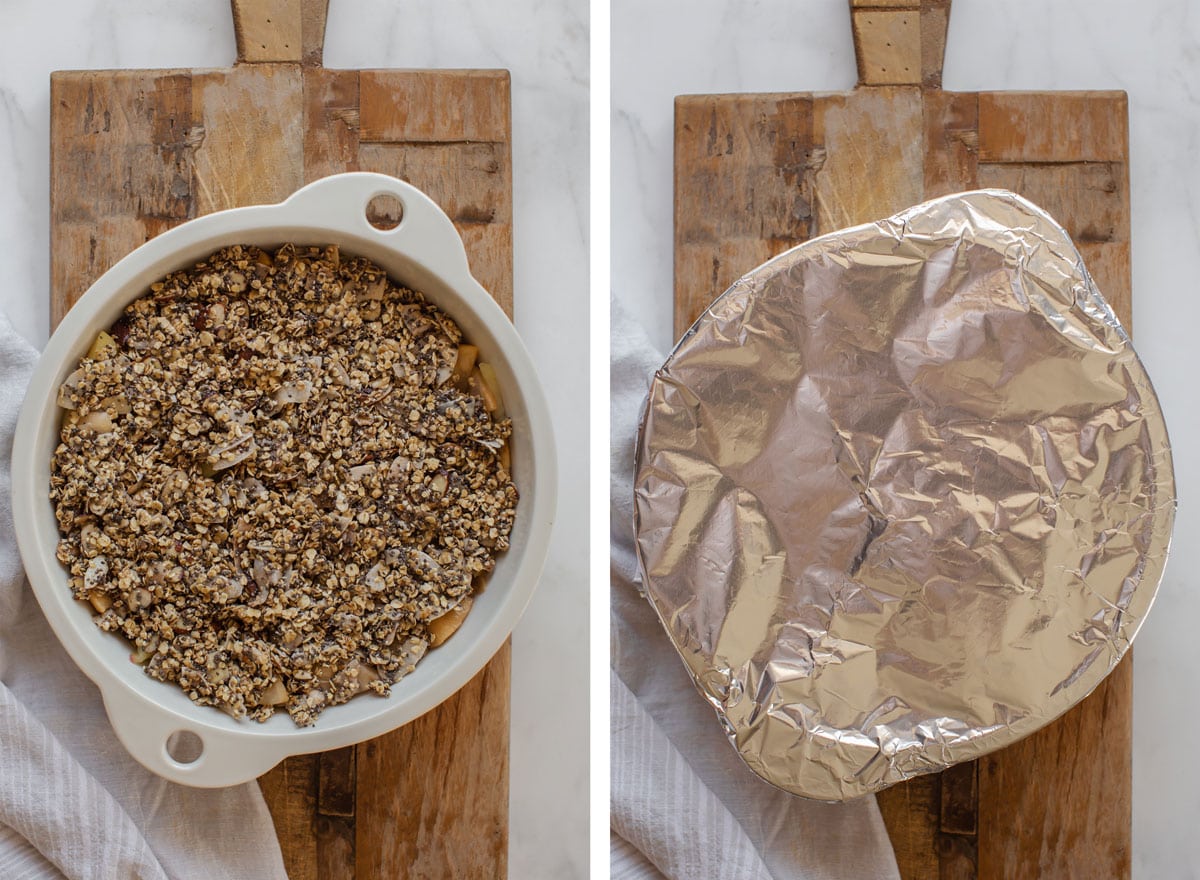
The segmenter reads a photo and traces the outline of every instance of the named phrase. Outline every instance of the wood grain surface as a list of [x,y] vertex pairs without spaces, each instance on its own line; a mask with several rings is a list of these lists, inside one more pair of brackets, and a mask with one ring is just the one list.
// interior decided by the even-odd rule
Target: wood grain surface
[[[736,279],[765,260],[815,235],[882,218],[926,199],[973,188],[1002,187],[1021,193],[1049,211],[1072,235],[1097,283],[1126,327],[1131,327],[1127,100],[1123,92],[1007,93],[949,93],[940,88],[950,0],[851,0],[851,14],[860,85],[842,94],[697,95],[677,98],[675,109],[675,329],[679,335]],[[1003,878],[1065,877],[1116,880],[1130,874],[1132,658],[1127,656],[1095,692],[1067,715],[1019,743],[981,760],[892,787],[878,798],[905,880],[999,880]]]
[[[225,208],[282,200],[305,183],[343,170],[370,170],[399,176],[427,192],[448,212],[464,239],[474,274],[512,314],[512,247],[510,87],[507,71],[329,71],[320,66],[327,0],[233,0],[239,62],[233,69],[207,70],[56,72],[51,79],[51,317],[56,325],[77,298],[113,263],[152,237],[188,219]],[[286,760],[260,780],[276,824],[290,880],[380,880],[384,878],[504,878],[507,874],[509,698],[510,651],[507,643],[482,672],[453,698],[415,723],[360,746]]]

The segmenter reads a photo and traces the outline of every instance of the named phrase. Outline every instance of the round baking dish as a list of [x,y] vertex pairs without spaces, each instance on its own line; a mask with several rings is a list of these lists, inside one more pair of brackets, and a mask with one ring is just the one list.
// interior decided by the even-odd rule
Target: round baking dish
[[[351,172],[315,181],[279,204],[234,209],[195,219],[159,236],[128,255],[97,280],[63,319],[39,359],[23,404],[14,439],[12,499],[17,538],[29,580],[46,617],[73,660],[100,689],[110,722],[122,743],[136,759],[152,771],[175,782],[202,787],[230,786],[259,776],[287,756],[341,747],[380,735],[422,715],[452,695],[483,667],[511,632],[531,597],[545,560],[554,513],[556,468],[548,409],[530,357],[507,317],[470,273],[464,246],[448,216],[423,192],[391,176]],[[512,474],[521,496],[508,552],[499,557],[492,577],[454,637],[426,655],[413,672],[395,684],[388,698],[361,696],[326,710],[312,727],[298,729],[284,712],[263,723],[233,718],[215,708],[196,705],[176,686],[153,680],[129,660],[129,643],[96,627],[89,607],[73,598],[66,573],[54,556],[59,533],[48,491],[51,457],[58,441],[60,414],[55,402],[57,389],[87,350],[98,331],[111,325],[126,305],[145,293],[152,282],[205,258],[220,247],[235,244],[276,247],[288,242],[304,245],[331,244],[376,262],[394,279],[420,292],[451,316],[496,371],[512,426]],[[404,207],[399,226],[383,232],[367,220],[367,204],[380,194],[395,197]],[[168,740],[180,730],[197,735],[203,745],[197,759],[184,764],[168,753]]]

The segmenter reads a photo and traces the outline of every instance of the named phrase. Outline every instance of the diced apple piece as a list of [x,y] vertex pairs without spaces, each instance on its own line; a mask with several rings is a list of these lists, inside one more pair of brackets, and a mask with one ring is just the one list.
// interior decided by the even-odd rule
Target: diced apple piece
[[128,414],[131,410],[131,406],[127,398],[122,394],[116,394],[108,397],[101,401],[101,405],[106,411],[111,410],[119,415]]
[[474,370],[478,354],[478,347],[462,343],[458,348],[457,359],[451,377],[451,383],[462,390],[466,390],[469,378]]
[[119,346],[115,339],[110,334],[105,331],[100,331],[88,351],[86,356],[96,360],[106,360],[118,354],[119,350]]
[[473,599],[468,596],[456,607],[430,622],[428,626],[430,637],[430,647],[437,647],[444,643],[457,631],[466,617],[473,603]]
[[488,363],[479,361],[478,370],[484,387],[490,397],[490,402],[487,395],[484,399],[489,412],[495,420],[501,420],[506,417],[503,400],[498,379],[493,367]]
[[276,679],[263,691],[260,697],[260,703],[263,705],[276,706],[287,702],[289,695],[284,685],[280,680]]
[[81,427],[91,429],[97,434],[105,434],[113,431],[115,427],[111,418],[105,410],[95,410],[82,417],[79,423]]

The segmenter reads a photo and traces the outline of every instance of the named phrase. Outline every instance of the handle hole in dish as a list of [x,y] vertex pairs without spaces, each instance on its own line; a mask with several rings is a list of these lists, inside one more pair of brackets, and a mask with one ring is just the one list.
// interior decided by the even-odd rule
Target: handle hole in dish
[[203,740],[195,733],[185,730],[177,730],[169,736],[166,743],[166,751],[168,756],[177,763],[183,765],[189,765],[194,763],[202,756],[204,749]]
[[366,205],[366,217],[369,223],[376,229],[382,231],[390,231],[398,227],[403,218],[404,210],[402,201],[396,196],[384,193],[375,195]]

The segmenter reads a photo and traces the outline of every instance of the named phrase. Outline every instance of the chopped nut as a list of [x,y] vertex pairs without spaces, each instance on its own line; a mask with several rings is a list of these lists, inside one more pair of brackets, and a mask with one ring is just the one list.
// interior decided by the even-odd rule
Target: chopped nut
[[274,395],[274,399],[277,404],[284,405],[296,403],[304,403],[310,398],[312,390],[312,383],[304,381],[283,384]]
[[129,596],[128,603],[131,609],[137,610],[146,608],[150,606],[154,599],[153,594],[148,590],[143,587],[138,587],[131,591]]
[[386,587],[386,580],[382,572],[383,566],[379,562],[368,571],[364,577],[364,582],[368,589],[375,593],[382,592]]

